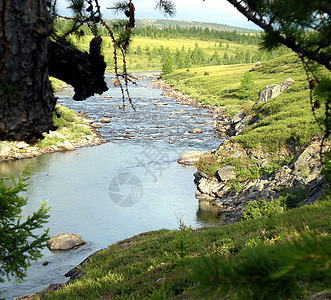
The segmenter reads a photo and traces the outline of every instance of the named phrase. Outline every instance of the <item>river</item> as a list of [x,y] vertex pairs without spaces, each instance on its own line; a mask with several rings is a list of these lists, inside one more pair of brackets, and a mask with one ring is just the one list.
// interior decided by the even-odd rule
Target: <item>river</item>
[[[41,201],[48,201],[51,216],[47,225],[51,236],[61,233],[79,233],[87,243],[78,249],[65,252],[52,252],[47,249],[42,250],[43,257],[29,267],[26,282],[16,284],[14,280],[0,284],[1,296],[10,299],[25,294],[30,294],[41,290],[48,284],[68,281],[64,274],[92,253],[118,241],[143,232],[165,228],[172,229],[178,228],[181,219],[187,226],[198,227],[207,226],[218,222],[217,218],[211,217],[198,210],[198,201],[195,197],[196,186],[193,182],[194,167],[181,167],[176,161],[183,152],[193,150],[210,150],[218,147],[221,142],[212,126],[212,113],[205,109],[178,104],[176,99],[164,97],[161,89],[153,88],[149,78],[141,78],[136,85],[130,86],[130,93],[136,108],[127,107],[123,110],[119,108],[122,102],[120,89],[113,86],[111,75],[107,75],[106,79],[111,89],[101,96],[92,97],[82,102],[72,101],[73,90],[69,87],[57,93],[59,103],[78,111],[85,111],[96,124],[103,117],[109,118],[111,122],[103,125],[100,129],[101,136],[108,142],[99,146],[81,148],[74,151],[47,154],[31,159],[2,162],[0,166],[0,176],[13,176],[19,174],[28,166],[31,172],[28,189],[25,195],[29,200],[23,214],[30,214],[39,208]],[[201,129],[201,134],[188,133],[195,128]],[[45,261],[49,262],[47,266],[41,265]],[[155,105],[162,103],[168,105]]]

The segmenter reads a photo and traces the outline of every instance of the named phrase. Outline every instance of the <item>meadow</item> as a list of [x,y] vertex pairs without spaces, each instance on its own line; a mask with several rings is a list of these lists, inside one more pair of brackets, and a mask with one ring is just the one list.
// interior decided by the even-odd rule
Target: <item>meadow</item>
[[199,229],[189,228],[180,222],[178,230],[161,230],[141,234],[119,242],[93,256],[90,261],[81,268],[84,275],[59,291],[54,292],[46,299],[209,299],[291,299],[306,298],[318,292],[328,290],[330,281],[331,232],[330,221],[331,206],[330,197],[313,205],[305,206],[280,213],[271,211],[268,215],[223,226],[207,227]]
[[[325,109],[322,96],[322,107],[315,111],[318,120],[316,121],[311,110],[310,97],[310,92],[303,67],[297,56],[293,54],[288,54],[269,61],[265,61],[258,67],[254,67],[254,64],[249,64],[202,67],[183,70],[177,70],[172,73],[161,77],[176,89],[195,98],[200,103],[224,107],[227,114],[231,116],[241,111],[251,114],[262,121],[248,126],[242,134],[232,139],[248,148],[259,147],[267,151],[274,151],[290,144],[299,147],[307,145],[314,136],[322,135]],[[259,93],[265,85],[280,84],[289,77],[295,81],[290,88],[280,95],[265,104],[258,103]],[[244,74],[248,72],[252,80],[252,84],[249,90],[242,87]],[[319,71],[325,75],[325,69]]]

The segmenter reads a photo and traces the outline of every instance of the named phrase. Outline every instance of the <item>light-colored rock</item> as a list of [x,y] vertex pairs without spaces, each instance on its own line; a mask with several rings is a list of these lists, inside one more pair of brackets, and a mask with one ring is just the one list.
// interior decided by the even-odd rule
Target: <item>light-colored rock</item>
[[233,124],[235,124],[239,122],[245,117],[245,113],[244,112],[241,112],[237,113],[237,114],[233,116],[232,121]]
[[226,182],[232,180],[236,178],[236,175],[234,171],[233,172],[233,167],[229,165],[228,165],[221,168],[217,171],[217,173],[219,177],[222,182]]
[[218,182],[216,179],[212,178],[213,179],[202,178],[199,183],[198,185],[198,189],[204,194],[206,194],[212,196],[216,195],[219,190],[225,185],[223,184]]
[[76,149],[75,146],[68,141],[65,141],[59,144],[57,144],[57,148],[59,148],[56,150],[63,151],[72,151]]
[[11,153],[12,149],[11,145],[7,142],[0,142],[0,154],[4,156],[5,156]]
[[264,184],[260,182],[258,182],[254,185],[253,189],[254,191],[258,191],[259,192],[263,190],[264,186]]
[[264,168],[266,166],[270,163],[270,159],[268,158],[264,158],[262,159],[257,162],[257,166],[260,168]]
[[111,122],[110,119],[109,119],[105,117],[104,117],[99,121],[102,123],[110,123]]
[[318,143],[314,143],[306,148],[300,155],[297,159],[294,164],[294,170],[298,170],[302,168],[304,168],[310,165],[311,163],[312,158],[315,156],[319,157],[320,144]]
[[56,131],[51,131],[48,133],[44,135],[51,138],[61,139],[65,140],[67,138],[64,135]]
[[82,240],[80,235],[63,233],[52,237],[51,239],[47,241],[48,245],[49,250],[67,250],[75,248],[86,243],[86,242]]
[[184,165],[195,165],[193,164],[201,158],[201,157],[207,153],[210,153],[207,151],[189,151],[184,153],[183,153],[181,157],[177,160],[178,163]]
[[196,128],[194,129],[189,131],[189,133],[198,134],[202,133],[202,131],[200,129]]
[[268,85],[264,87],[261,91],[259,95],[259,102],[261,103],[265,103],[269,100],[277,96],[281,93],[288,89],[294,82],[294,80],[290,78],[289,78],[285,80],[280,84],[278,85],[279,84]]
[[21,141],[22,142],[17,142],[13,144],[19,149],[25,149],[30,146],[28,145],[30,144],[25,143],[27,142]]

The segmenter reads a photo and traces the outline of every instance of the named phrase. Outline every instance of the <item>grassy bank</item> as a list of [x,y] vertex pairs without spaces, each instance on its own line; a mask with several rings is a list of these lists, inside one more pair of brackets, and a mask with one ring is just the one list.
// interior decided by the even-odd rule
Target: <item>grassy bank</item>
[[92,134],[90,127],[86,122],[82,116],[78,116],[76,112],[65,107],[60,105],[56,105],[56,111],[53,118],[54,124],[57,128],[57,130],[50,134],[45,134],[45,138],[39,141],[36,145],[37,147],[42,148],[49,146],[56,145],[63,142],[67,141],[72,142],[76,142],[85,137]]
[[84,117],[80,116],[74,111],[60,105],[57,105],[53,116],[54,124],[58,128],[54,131],[52,131],[43,134],[44,138],[39,140],[34,144],[28,144],[24,142],[16,142],[6,141],[0,142],[0,160],[17,159],[31,158],[45,153],[59,151],[73,150],[77,147],[100,144],[102,141],[96,133],[91,129],[90,124]]
[[[309,97],[309,90],[305,73],[299,60],[295,55],[286,55],[264,63],[261,67],[255,68],[251,65],[220,66],[210,67],[194,68],[187,70],[178,70],[162,77],[177,89],[196,98],[200,102],[211,105],[224,106],[227,113],[231,116],[241,111],[253,115],[252,125],[247,127],[241,136],[236,137],[232,140],[248,148],[261,148],[267,151],[275,151],[283,147],[291,146],[298,147],[308,144],[313,136],[322,135],[319,125],[323,127],[324,111],[323,107],[315,111],[319,122],[317,123],[312,113]],[[291,88],[265,104],[258,104],[259,93],[265,85],[280,84],[288,77],[295,81]],[[254,84],[248,90],[242,87],[243,76],[248,70]]]
[[145,233],[117,243],[97,254],[83,268],[84,276],[59,291],[53,293],[46,299],[213,299],[228,295],[233,299],[285,299],[292,295],[295,299],[328,289],[330,285],[330,238],[331,228],[330,224],[331,202],[327,199],[313,205],[301,207],[278,214],[269,213],[269,216],[218,227],[209,227],[196,230],[181,225],[177,231],[162,230]]

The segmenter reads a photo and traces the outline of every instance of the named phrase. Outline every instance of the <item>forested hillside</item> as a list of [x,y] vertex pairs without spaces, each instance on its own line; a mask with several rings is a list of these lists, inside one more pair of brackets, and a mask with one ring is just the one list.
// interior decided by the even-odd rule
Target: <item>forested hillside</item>
[[[286,48],[282,47],[276,50],[268,52],[260,49],[259,45],[261,41],[260,33],[256,31],[255,33],[243,33],[237,30],[221,30],[204,26],[200,26],[201,23],[191,24],[193,26],[180,26],[181,24],[169,21],[169,26],[155,26],[153,22],[143,26],[138,26],[133,29],[133,38],[127,50],[127,67],[129,71],[148,70],[161,70],[165,73],[169,73],[175,69],[188,68],[194,66],[221,65],[225,65],[245,63],[249,63],[271,59],[289,52]],[[99,28],[100,32],[103,37],[103,50],[108,71],[113,71],[114,67],[112,42],[105,28]],[[83,26],[80,37],[72,37],[72,42],[77,45],[80,49],[88,51],[89,42],[92,38],[90,29]],[[69,23],[63,20],[57,20],[56,27],[59,32],[64,32],[68,29]]]

